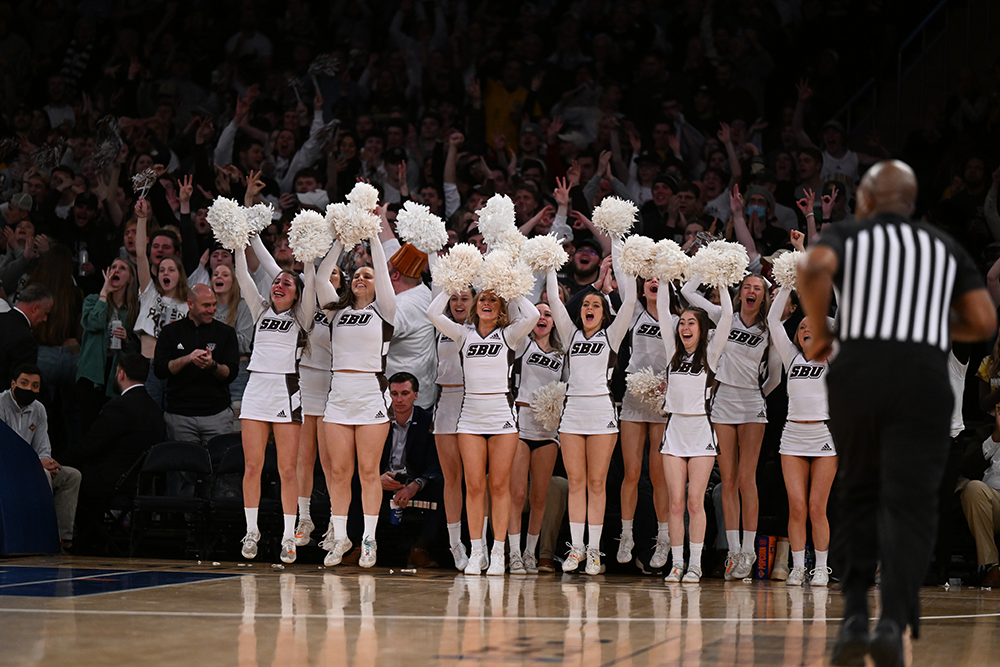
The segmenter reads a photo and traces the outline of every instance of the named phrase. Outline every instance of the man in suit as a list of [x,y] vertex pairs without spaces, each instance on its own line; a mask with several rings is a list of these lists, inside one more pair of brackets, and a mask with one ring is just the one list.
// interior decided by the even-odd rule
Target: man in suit
[[81,512],[85,508],[98,511],[115,495],[117,486],[120,495],[134,496],[139,466],[135,465],[141,456],[154,445],[166,439],[163,412],[148,394],[144,386],[149,371],[149,361],[138,352],[121,355],[115,378],[122,394],[108,402],[81,443],[72,450],[70,458],[78,469],[84,472],[80,495]]
[[20,299],[13,309],[0,315],[0,380],[4,383],[17,379],[11,376],[13,370],[24,364],[36,365],[37,361],[38,344],[32,333],[32,329],[46,320],[53,303],[53,293],[47,288],[37,282],[23,289],[20,295]]

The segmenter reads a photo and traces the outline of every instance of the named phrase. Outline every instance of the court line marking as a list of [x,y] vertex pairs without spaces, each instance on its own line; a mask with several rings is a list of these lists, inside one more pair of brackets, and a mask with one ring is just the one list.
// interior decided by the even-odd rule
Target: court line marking
[[[234,573],[212,573],[211,576],[202,579],[149,586],[135,587],[66,596],[33,596],[49,599],[68,599],[87,598],[118,593],[127,593],[135,591],[145,591],[171,587],[195,584],[226,579],[239,576]],[[0,589],[12,588],[18,586],[54,583],[94,579],[95,575],[66,579],[48,580],[0,586]],[[104,575],[100,577],[128,574],[155,573],[172,572],[165,570],[129,570]],[[191,573],[195,574],[209,574],[207,573]],[[7,596],[0,595],[0,599]],[[0,613],[5,610],[0,609]]]
[[88,579],[92,579],[98,576],[102,577],[113,576],[119,576],[138,572],[135,570],[125,570],[123,571],[116,571],[106,572],[99,575],[94,574],[75,577],[71,577],[54,579],[46,579],[8,584],[4,584],[0,585],[0,589],[14,588],[14,587],[67,582],[83,580]]
[[[657,618],[649,617],[631,618],[601,617],[594,619],[569,617],[490,616],[486,615],[474,616],[401,615],[338,614],[334,615],[310,613],[306,614],[292,614],[295,619],[318,619],[341,618],[347,620],[419,621],[497,621],[552,622],[565,623],[575,621],[583,625],[595,622],[614,623],[718,623],[741,622],[770,623],[795,622],[839,622],[844,619],[839,617],[789,619],[745,618]],[[195,611],[111,610],[49,609],[25,608],[0,608],[0,615],[17,613],[148,616],[220,618],[244,618],[244,612],[201,612]],[[993,618],[1000,617],[1000,612],[993,613],[925,616],[919,618],[924,621]],[[254,619],[279,619],[288,617],[280,613],[254,613]],[[180,583],[134,590],[146,590],[187,584]]]

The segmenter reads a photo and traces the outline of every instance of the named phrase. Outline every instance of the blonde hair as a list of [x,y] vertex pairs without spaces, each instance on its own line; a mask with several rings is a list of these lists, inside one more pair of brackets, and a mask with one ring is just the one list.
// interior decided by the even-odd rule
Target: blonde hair
[[506,300],[496,294],[490,290],[483,290],[477,294],[473,302],[473,307],[467,316],[467,322],[478,330],[479,322],[479,316],[477,310],[478,304],[484,296],[491,294],[497,298],[502,306],[497,321],[497,328],[503,328],[509,325],[509,314]]

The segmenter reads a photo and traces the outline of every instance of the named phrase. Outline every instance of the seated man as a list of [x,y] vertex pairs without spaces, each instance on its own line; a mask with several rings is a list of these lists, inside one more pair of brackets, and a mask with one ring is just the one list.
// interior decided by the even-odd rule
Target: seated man
[[114,380],[122,394],[107,403],[82,441],[69,455],[69,460],[84,474],[80,492],[81,505],[101,505],[111,500],[118,486],[120,493],[131,497],[135,495],[139,458],[154,445],[166,440],[163,412],[147,392],[144,385],[149,369],[149,360],[137,353],[121,355]]
[[41,372],[37,366],[23,363],[12,372],[11,389],[0,394],[0,418],[35,450],[46,473],[46,477],[53,491],[56,514],[62,546],[65,550],[72,546],[76,509],[82,474],[74,468],[62,466],[51,457],[51,446],[47,432],[47,416],[45,408],[38,399],[41,383]]
[[994,588],[1000,585],[1000,567],[998,567],[998,551],[995,539],[995,527],[1000,525],[1000,410],[997,410],[995,431],[983,442],[982,449],[984,457],[990,463],[981,480],[970,481],[961,494],[962,507],[972,533],[976,542],[979,567],[984,574],[981,586]]
[[[411,373],[399,372],[390,377],[388,383],[393,415],[390,431],[385,443],[380,465],[383,499],[379,522],[380,531],[391,522],[389,504],[391,499],[401,508],[407,507],[412,500],[437,502],[437,509],[425,511],[418,540],[409,552],[408,565],[415,567],[437,567],[428,550],[433,546],[444,522],[443,497],[443,478],[438,459],[432,429],[433,422],[431,413],[414,404],[418,396],[419,382]],[[360,514],[360,488],[355,490],[351,511],[352,519],[357,519]],[[354,552],[343,561],[351,563]]]

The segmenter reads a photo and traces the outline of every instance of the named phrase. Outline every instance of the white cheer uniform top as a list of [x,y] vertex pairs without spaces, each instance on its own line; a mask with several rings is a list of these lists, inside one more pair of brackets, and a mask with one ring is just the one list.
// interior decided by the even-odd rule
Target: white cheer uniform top
[[659,321],[652,317],[645,307],[640,305],[637,309],[637,315],[631,329],[632,337],[631,353],[626,371],[630,373],[637,372],[644,368],[650,368],[654,373],[663,372],[666,368],[668,360],[665,355]]
[[253,349],[248,369],[253,372],[260,372],[282,374],[296,373],[299,359],[308,336],[299,324],[293,314],[294,308],[277,314],[269,304],[255,322],[255,331]]
[[313,328],[309,336],[309,343],[307,351],[301,357],[300,366],[306,367],[318,370],[329,371],[332,366],[331,323],[325,312],[320,308],[315,308]]
[[503,328],[496,328],[483,337],[476,328],[456,323],[444,314],[444,310],[448,305],[449,295],[443,291],[432,301],[427,313],[430,320],[441,333],[457,342],[460,353],[466,394],[505,394],[510,392],[511,373],[517,347],[535,326],[539,316],[538,310],[524,297],[514,300],[509,306],[509,313],[516,307],[521,315],[515,321]]
[[355,371],[377,373],[383,373],[385,368],[385,360],[393,330],[393,325],[382,317],[375,302],[359,310],[348,308],[332,311],[332,368],[333,372],[344,371]]
[[720,364],[734,318],[731,301],[723,298],[716,330],[710,332],[704,362],[698,371],[694,372],[692,362],[693,354],[686,354],[676,369],[672,368],[672,362],[676,348],[676,327],[673,316],[663,310],[659,311],[663,345],[668,364],[667,375],[667,387],[664,402],[664,409],[668,414],[699,415],[707,415],[707,403],[711,393],[714,375]]
[[[780,319],[791,292],[785,288],[781,288],[774,300],[768,315],[769,328],[772,332],[772,343],[780,356],[787,372],[788,420],[805,422],[816,421],[825,421],[829,419],[829,407],[826,380],[828,361],[808,361],[789,337]],[[835,346],[834,353],[839,349]]]
[[436,384],[443,386],[458,386],[464,384],[464,379],[459,345],[452,339],[439,332],[437,336],[437,375],[435,380]]
[[543,351],[535,341],[529,338],[526,348],[522,354],[516,359],[514,371],[518,402],[530,405],[534,393],[541,388],[553,382],[560,381],[563,375],[564,365],[564,354],[558,350],[547,352]]

